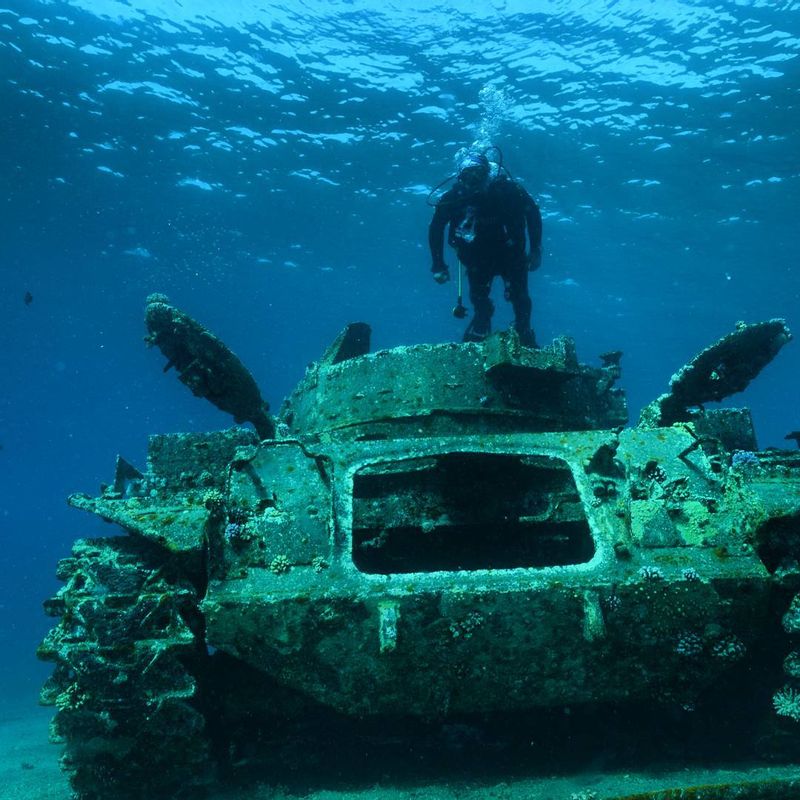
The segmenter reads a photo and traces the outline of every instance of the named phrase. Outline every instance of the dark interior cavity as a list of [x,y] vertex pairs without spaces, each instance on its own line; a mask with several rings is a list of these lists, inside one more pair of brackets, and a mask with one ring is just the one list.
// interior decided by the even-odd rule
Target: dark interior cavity
[[765,521],[758,529],[756,536],[756,548],[759,556],[770,573],[774,573],[780,569],[795,572],[800,568],[800,515],[790,515],[782,517],[771,518]]
[[473,453],[456,453],[375,465],[361,471],[354,477],[352,554],[355,565],[361,572],[377,574],[532,567],[579,564],[590,560],[595,550],[586,515],[571,472],[565,461],[548,456],[515,456]]

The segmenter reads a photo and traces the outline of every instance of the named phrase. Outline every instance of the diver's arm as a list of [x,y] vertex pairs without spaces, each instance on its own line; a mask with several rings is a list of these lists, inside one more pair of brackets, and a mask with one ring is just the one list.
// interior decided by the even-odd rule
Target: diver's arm
[[449,215],[444,205],[441,201],[436,207],[433,217],[429,226],[428,238],[432,261],[431,271],[434,273],[447,272],[448,268],[444,261],[444,232],[449,219]]
[[532,271],[539,268],[541,264],[542,246],[542,222],[540,209],[533,199],[524,188],[520,187],[524,195],[525,204],[524,210],[529,242],[529,270]]

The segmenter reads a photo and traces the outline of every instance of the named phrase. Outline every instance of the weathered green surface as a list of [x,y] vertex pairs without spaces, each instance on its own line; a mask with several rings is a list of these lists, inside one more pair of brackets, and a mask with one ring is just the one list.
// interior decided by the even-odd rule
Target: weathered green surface
[[[141,474],[121,460],[112,486],[96,499],[76,495],[71,502],[125,528],[126,539],[80,543],[60,573],[67,583],[47,609],[61,620],[40,651],[58,666],[43,699],[59,707],[56,726],[67,743],[68,768],[84,797],[130,797],[141,770],[163,767],[156,752],[121,768],[123,754],[149,752],[149,733],[136,733],[144,718],[163,728],[176,766],[172,773],[150,779],[150,792],[172,791],[212,741],[217,761],[273,726],[275,714],[289,719],[314,706],[350,717],[438,719],[571,706],[651,704],[656,714],[703,707],[705,697],[728,690],[734,702],[752,703],[752,690],[769,680],[778,721],[767,696],[760,698],[760,714],[779,723],[784,745],[798,737],[784,726],[800,719],[800,598],[800,453],[796,451],[736,452],[755,444],[748,412],[693,409],[690,418],[664,426],[658,414],[687,401],[682,389],[637,427],[625,430],[625,400],[613,383],[619,377],[618,354],[609,354],[601,369],[579,364],[569,339],[539,350],[522,348],[514,334],[495,335],[482,344],[418,346],[368,354],[368,328],[349,326],[284,404],[271,437],[262,441],[246,431],[152,437],[147,469]],[[773,321],[742,337],[758,368],[786,327]],[[734,364],[733,343],[725,342],[724,364]],[[89,755],[87,740],[108,742]],[[147,627],[154,618],[163,619],[157,634]]]
[[[754,545],[767,514],[760,496],[697,448],[684,460],[677,457],[694,439],[682,428],[647,432],[506,435],[340,444],[328,462],[331,489],[324,501],[314,496],[312,514],[331,506],[336,522],[331,543],[306,533],[304,556],[282,552],[288,572],[230,552],[232,573],[211,581],[202,605],[209,641],[281,681],[345,712],[365,714],[405,710],[421,714],[522,707],[648,695],[676,675],[692,672],[691,691],[698,693],[744,655],[760,633],[767,611],[770,577]],[[246,524],[253,532],[249,552],[269,551],[287,524],[285,517],[272,527],[264,513]],[[295,529],[307,527],[307,510],[272,482],[275,508],[298,507]],[[591,471],[612,449],[617,475]],[[800,494],[796,485],[793,498],[784,494],[784,507],[800,511]],[[698,637],[689,656],[680,652],[680,642]],[[451,480],[437,481],[436,476],[449,468]],[[452,489],[455,476],[470,483]],[[548,492],[538,490],[536,478],[547,483]],[[330,683],[319,681],[322,674],[336,676]],[[265,486],[274,473],[267,472],[259,482]]]
[[496,336],[481,344],[418,345],[387,350],[336,363],[321,362],[310,367],[304,380],[285,402],[279,415],[291,434],[306,436],[324,433],[362,437],[406,437],[483,432],[581,430],[616,427],[628,421],[624,395],[612,386],[620,370],[615,366],[592,368],[578,364],[573,342],[564,337],[539,350],[522,347],[513,333]]

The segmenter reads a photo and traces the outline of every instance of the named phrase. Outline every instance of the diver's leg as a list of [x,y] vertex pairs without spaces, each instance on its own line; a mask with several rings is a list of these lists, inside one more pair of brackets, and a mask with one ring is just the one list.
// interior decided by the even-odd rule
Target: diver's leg
[[521,343],[527,346],[536,347],[535,336],[531,327],[532,302],[528,291],[528,273],[525,258],[515,259],[508,266],[503,275],[506,289],[506,298],[511,302],[515,317],[512,326],[518,333]]
[[494,312],[494,305],[490,298],[490,292],[493,276],[489,270],[481,269],[478,265],[467,266],[467,275],[469,287],[469,297],[474,311],[474,315],[463,336],[463,341],[483,341],[491,331],[491,319]]

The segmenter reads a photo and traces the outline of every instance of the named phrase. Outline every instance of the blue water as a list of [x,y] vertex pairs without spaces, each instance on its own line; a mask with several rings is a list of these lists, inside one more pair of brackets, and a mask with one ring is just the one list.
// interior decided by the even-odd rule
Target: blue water
[[[460,339],[463,323],[451,318],[455,287],[433,284],[426,244],[428,191],[453,171],[457,150],[479,140],[500,145],[508,167],[539,201],[544,217],[544,266],[531,277],[535,329],[540,343],[564,332],[576,338],[580,358],[593,364],[602,351],[621,348],[632,420],[686,360],[737,323],[781,316],[800,331],[800,150],[800,3],[770,0],[637,2],[360,0],[234,1],[0,0],[0,101],[2,201],[0,207],[0,446],[0,715],[16,702],[32,703],[47,668],[30,655],[48,627],[39,602],[57,588],[53,568],[75,537],[112,531],[64,504],[70,491],[94,492],[111,477],[116,453],[143,466],[148,433],[227,427],[231,421],[161,371],[163,358],[144,347],[142,316],[146,294],[160,290],[219,334],[250,367],[274,409],[343,325],[357,319],[372,323],[374,347]],[[793,343],[734,404],[752,406],[761,446],[784,446],[784,433],[799,427],[800,345]],[[499,325],[511,316],[497,297]]]

